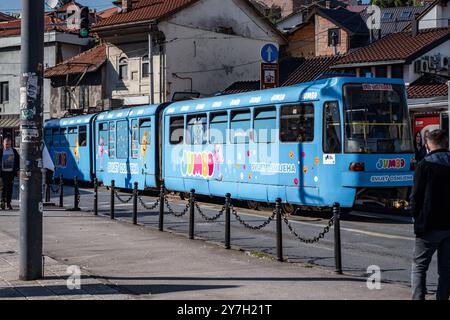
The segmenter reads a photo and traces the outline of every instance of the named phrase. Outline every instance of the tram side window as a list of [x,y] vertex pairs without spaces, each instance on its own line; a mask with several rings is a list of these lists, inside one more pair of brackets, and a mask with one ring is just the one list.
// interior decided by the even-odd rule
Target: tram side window
[[99,135],[98,140],[99,150],[105,150],[105,146],[107,151],[108,141],[109,127],[108,123],[100,123],[99,126]]
[[131,156],[133,159],[137,159],[139,156],[139,131],[138,120],[132,120],[131,123],[131,133],[132,133],[131,137],[132,141],[131,148]]
[[72,147],[76,147],[79,141],[78,140],[78,128],[76,127],[69,127],[68,130],[68,134],[69,146]]
[[116,156],[116,126],[115,122],[110,122],[109,125],[109,157],[111,158],[115,158]]
[[129,155],[128,153],[129,147],[129,138],[128,125],[128,121],[117,121],[117,131],[116,138],[117,136],[116,155],[117,159],[127,159]]
[[52,133],[52,129],[46,129],[45,132],[45,143],[47,147],[48,148],[53,146],[53,140]]
[[67,136],[67,128],[61,128],[60,133],[60,146],[63,147],[68,147],[70,146],[68,134]]
[[210,120],[209,129],[210,141],[209,139],[210,144],[222,144],[226,143],[226,135],[228,127],[228,114],[225,112],[222,112],[218,113],[212,113],[210,116]]
[[324,106],[324,116],[323,149],[324,153],[334,154],[342,152],[341,126],[339,106],[337,102],[326,102]]
[[197,145],[202,145],[207,143],[207,118],[206,114],[200,114],[196,115],[188,116],[187,121],[187,131],[186,129],[187,138],[186,140],[188,144]]
[[151,119],[147,118],[148,119],[140,119],[139,122],[139,130],[140,144],[143,145],[150,145],[151,143]]
[[240,110],[231,112],[231,122],[230,129],[231,129],[230,133],[231,135],[230,139],[232,143],[237,144],[249,143],[249,139],[251,126],[251,114],[250,110]]
[[78,130],[79,130],[78,135],[79,146],[82,147],[86,147],[87,145],[87,130],[86,126],[80,126]]
[[255,109],[254,124],[254,139],[256,143],[276,143],[276,136],[275,132],[276,128],[276,107],[266,107],[264,108],[259,108]]
[[299,105],[294,105],[282,106],[281,110],[280,125],[280,140],[283,142],[311,142],[314,138],[314,108],[312,104],[301,104]]
[[61,136],[60,135],[60,130],[58,128],[54,128],[53,130],[52,128],[52,146],[55,147],[59,147],[60,145]]
[[170,120],[170,126],[169,130],[170,130],[169,134],[170,144],[179,144],[183,143],[184,137],[184,117],[171,117]]

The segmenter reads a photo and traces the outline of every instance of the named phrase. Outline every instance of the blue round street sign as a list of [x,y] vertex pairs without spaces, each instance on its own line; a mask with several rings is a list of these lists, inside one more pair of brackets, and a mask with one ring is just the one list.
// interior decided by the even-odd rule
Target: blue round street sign
[[272,44],[267,44],[261,48],[261,56],[263,61],[268,63],[272,63],[277,61],[278,59],[278,50],[276,46]]

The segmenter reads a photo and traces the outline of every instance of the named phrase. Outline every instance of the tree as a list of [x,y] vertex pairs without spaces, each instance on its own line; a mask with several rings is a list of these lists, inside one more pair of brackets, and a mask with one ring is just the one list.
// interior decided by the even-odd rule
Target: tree
[[398,7],[411,6],[420,5],[422,1],[418,0],[371,0],[371,4],[376,5],[382,8],[393,7]]

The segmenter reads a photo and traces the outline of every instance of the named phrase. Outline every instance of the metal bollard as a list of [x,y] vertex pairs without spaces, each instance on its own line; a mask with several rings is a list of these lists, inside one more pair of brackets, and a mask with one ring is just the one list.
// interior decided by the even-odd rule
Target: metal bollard
[[277,257],[278,261],[283,262],[283,253],[282,232],[282,212],[281,203],[282,199],[278,198],[276,200],[276,209],[277,223],[276,227],[277,231]]
[[195,201],[195,189],[192,189],[190,195],[190,203],[189,212],[190,210],[189,219],[189,239],[194,239],[194,225]]
[[60,190],[60,196],[59,194],[60,199],[59,203],[59,207],[64,207],[64,189],[63,191],[64,185],[63,178],[63,174],[60,174],[59,182]]
[[79,191],[78,180],[78,176],[75,176],[74,181],[74,206],[72,210],[70,211],[80,211],[79,204]]
[[133,198],[133,224],[136,225],[137,225],[137,214],[138,196],[138,182],[136,182],[134,183]]
[[341,211],[339,203],[334,203],[333,206],[334,228],[334,237],[335,249],[334,247],[335,255],[335,265],[336,269],[335,272],[339,274],[342,274],[342,266],[341,245],[340,224],[340,211]]
[[226,194],[225,207],[225,247],[226,249],[230,249],[231,248],[230,241],[230,229],[231,209],[231,194],[229,193]]
[[94,178],[94,215],[97,216],[98,216],[98,179],[96,178]]
[[110,206],[110,219],[114,220],[115,218],[114,204],[115,196],[115,180],[112,180],[111,183],[111,189]]
[[159,215],[159,231],[163,231],[164,219],[164,211],[165,189],[164,182],[161,183],[160,192],[160,197],[159,202],[160,206]]

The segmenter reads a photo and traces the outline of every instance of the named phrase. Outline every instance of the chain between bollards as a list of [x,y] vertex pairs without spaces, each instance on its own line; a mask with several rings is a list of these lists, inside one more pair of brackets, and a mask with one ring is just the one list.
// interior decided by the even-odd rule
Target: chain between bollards
[[97,216],[98,216],[98,179],[96,178],[94,178],[94,215]]
[[231,242],[230,236],[231,222],[230,223],[231,215],[231,194],[227,193],[225,197],[226,197],[225,204],[225,248],[227,249],[231,249]]
[[334,203],[333,206],[334,228],[334,237],[335,249],[334,247],[335,255],[335,264],[336,268],[335,272],[338,274],[342,274],[342,266],[341,245],[340,224],[340,211],[341,211],[339,203]]
[[194,217],[195,209],[195,189],[192,189],[190,194],[190,198],[189,219],[189,239],[194,239],[194,221],[195,215]]
[[282,231],[282,215],[281,198],[277,198],[276,201],[276,214],[277,220],[276,227],[277,233],[276,231],[277,237],[277,257],[278,261],[283,262],[283,252]]
[[115,180],[112,180],[111,182],[111,186],[110,205],[110,219],[114,220],[115,218],[115,210],[114,206],[115,194]]
[[137,214],[138,196],[138,182],[136,182],[134,183],[133,196],[133,224],[136,225],[137,225]]
[[60,196],[59,194],[60,199],[59,203],[59,207],[62,208],[64,207],[64,190],[63,174],[60,174],[59,180],[60,192]]
[[164,229],[164,211],[165,193],[165,187],[164,182],[162,182],[160,188],[160,196],[159,203],[160,207],[159,214],[159,231],[163,231]]

